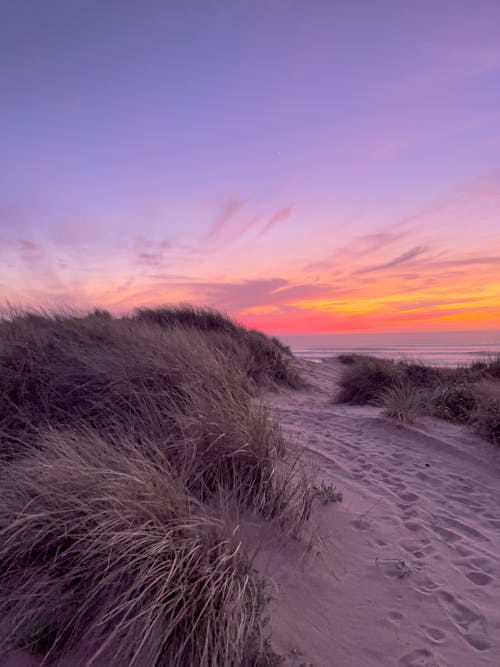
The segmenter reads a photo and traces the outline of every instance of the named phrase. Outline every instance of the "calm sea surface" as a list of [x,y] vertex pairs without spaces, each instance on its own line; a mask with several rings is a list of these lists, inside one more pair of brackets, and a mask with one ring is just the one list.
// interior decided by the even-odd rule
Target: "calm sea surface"
[[500,355],[500,345],[493,345],[489,343],[468,345],[446,345],[434,344],[412,345],[393,344],[386,346],[374,346],[370,345],[354,346],[341,345],[309,346],[291,345],[292,351],[296,356],[313,361],[320,362],[323,358],[334,357],[340,354],[353,353],[396,359],[418,361],[428,365],[443,366],[454,366],[468,364]]

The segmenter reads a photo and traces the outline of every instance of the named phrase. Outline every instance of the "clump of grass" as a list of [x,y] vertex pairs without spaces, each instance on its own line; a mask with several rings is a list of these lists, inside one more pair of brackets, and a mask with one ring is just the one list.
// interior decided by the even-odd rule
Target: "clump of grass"
[[1,476],[2,502],[0,506],[0,560],[1,578],[0,615],[8,631],[1,640],[0,648],[7,653],[28,642],[43,650],[49,658],[75,650],[84,651],[86,662],[99,657],[112,667],[126,665],[249,665],[262,648],[263,635],[261,613],[264,599],[261,581],[222,520],[214,517],[201,502],[187,493],[185,483],[175,473],[162,449],[151,442],[138,444],[124,438],[103,440],[97,433],[88,430],[80,432],[47,432],[39,449],[4,468]]
[[340,380],[340,391],[337,398],[339,402],[362,404],[384,405],[386,414],[401,421],[411,420],[419,413],[438,417],[457,423],[474,425],[484,437],[498,444],[500,437],[498,422],[498,405],[500,390],[500,358],[495,357],[466,366],[451,368],[428,367],[422,364],[356,355],[347,355],[347,366]]
[[404,423],[413,423],[421,410],[421,398],[419,390],[413,386],[408,382],[401,382],[401,383],[390,386],[381,393],[381,398],[384,409],[384,414],[388,417]]
[[432,388],[428,400],[428,412],[434,416],[457,423],[470,423],[472,413],[475,407],[476,401],[473,383],[450,383],[445,381]]
[[284,385],[294,389],[299,389],[304,386],[304,382],[298,370],[294,365],[290,351],[275,338],[270,338],[261,332],[254,330],[248,330],[243,333],[242,347],[246,352],[242,363],[246,373],[259,386],[269,385],[269,380],[278,385]]
[[346,365],[352,365],[361,361],[369,359],[373,360],[379,358],[369,355],[365,355],[358,353],[343,353],[336,356],[337,360]]
[[191,328],[206,332],[216,332],[225,334],[238,335],[240,327],[227,316],[213,309],[205,307],[198,307],[187,304],[181,304],[151,308],[140,308],[136,310],[135,317],[138,321],[145,322],[149,324],[157,324],[165,328],[174,328],[178,326],[186,328]]
[[318,485],[314,485],[313,490],[315,497],[324,505],[331,503],[343,502],[343,493],[332,485],[322,482]]
[[340,389],[337,398],[338,402],[346,402],[356,404],[380,404],[382,400],[382,393],[390,386],[401,382],[402,376],[401,370],[396,363],[373,357],[360,357],[349,365],[340,378]]
[[500,356],[491,358],[487,363],[484,372],[485,376],[500,380]]
[[496,444],[500,445],[500,382],[489,379],[485,379],[476,385],[475,390],[475,406],[472,414],[474,422],[482,435]]
[[418,362],[398,362],[406,381],[410,384],[418,388],[432,387],[437,384],[442,377],[442,369],[425,365]]

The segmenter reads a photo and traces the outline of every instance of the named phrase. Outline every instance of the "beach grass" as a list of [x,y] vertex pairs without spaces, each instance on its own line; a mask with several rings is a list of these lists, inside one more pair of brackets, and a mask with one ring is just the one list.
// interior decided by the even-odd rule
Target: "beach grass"
[[299,386],[302,381],[286,348],[259,332],[249,331],[214,311],[184,307],[139,311],[131,317],[115,318],[104,310],[85,314],[29,312],[12,313],[0,322],[0,615],[2,622],[0,653],[12,653],[22,646],[56,661],[69,653],[80,656],[74,664],[182,666],[272,664],[265,626],[265,585],[242,546],[237,525],[247,517],[273,522],[278,530],[296,535],[309,517],[316,490],[297,455],[286,446],[278,422],[258,398],[259,389],[281,385]]
[[356,404],[369,404],[383,406],[386,415],[402,421],[412,422],[418,414],[435,416],[457,423],[472,425],[488,440],[500,445],[500,358],[496,357],[466,366],[450,367],[432,367],[419,363],[352,354],[338,357],[345,365],[339,384],[336,401]]

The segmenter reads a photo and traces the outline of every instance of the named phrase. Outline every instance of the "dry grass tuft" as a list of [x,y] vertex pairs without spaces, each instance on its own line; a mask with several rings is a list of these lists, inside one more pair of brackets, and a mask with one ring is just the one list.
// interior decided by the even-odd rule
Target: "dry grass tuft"
[[44,437],[42,447],[4,469],[1,480],[2,502],[0,509],[0,559],[2,575],[0,614],[10,629],[1,648],[9,652],[21,644],[44,650],[50,658],[71,650],[83,651],[81,663],[92,664],[94,658],[107,665],[167,665],[172,666],[249,664],[262,648],[261,610],[263,603],[262,584],[226,526],[188,493],[182,479],[176,476],[162,450],[151,442],[137,444],[122,438],[107,441],[91,431],[76,433],[51,431]]
[[384,405],[387,415],[402,421],[412,420],[419,413],[439,417],[456,423],[473,424],[485,438],[497,444],[500,442],[500,381],[500,358],[493,358],[464,367],[448,368],[429,367],[422,364],[353,355],[344,355],[341,360],[347,365],[340,381],[340,390],[337,401],[350,403]]
[[295,366],[290,349],[274,337],[270,337],[259,331],[247,329],[235,323],[225,315],[208,308],[199,308],[188,305],[176,305],[150,309],[138,309],[135,316],[138,321],[156,324],[165,329],[173,329],[177,328],[201,331],[208,335],[213,346],[230,355],[234,364],[238,365],[253,383],[260,387],[269,387],[283,385],[297,389],[303,386],[304,382]]
[[491,440],[498,445],[500,444],[500,382],[489,379],[484,379],[475,386],[475,394],[476,402],[473,414],[473,419],[480,433],[485,437]]
[[382,400],[382,394],[388,387],[400,383],[402,379],[402,375],[396,363],[388,360],[379,359],[374,357],[363,357],[354,354],[354,359],[350,361],[340,380],[340,390],[336,400],[340,402],[346,402],[356,404],[380,404]]
[[415,419],[421,412],[422,402],[419,390],[407,382],[400,382],[402,383],[392,385],[382,392],[381,398],[384,409],[384,414],[388,417],[404,423],[413,423]]
[[469,424],[471,421],[471,416],[474,409],[476,401],[474,391],[474,384],[465,382],[450,382],[445,380],[432,387],[428,395],[428,414],[457,423]]

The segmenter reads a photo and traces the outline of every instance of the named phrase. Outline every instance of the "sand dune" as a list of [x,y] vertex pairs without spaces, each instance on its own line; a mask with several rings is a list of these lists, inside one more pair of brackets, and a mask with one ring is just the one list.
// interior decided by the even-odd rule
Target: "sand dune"
[[412,427],[401,426],[381,416],[379,409],[331,404],[332,388],[342,366],[331,360],[321,365],[301,362],[313,386],[307,391],[282,393],[268,397],[280,414],[284,429],[295,442],[306,446],[305,456],[313,463],[322,479],[337,486],[344,492],[344,503],[321,508],[316,517],[320,540],[307,556],[302,547],[269,541],[258,562],[276,584],[272,604],[272,628],[275,648],[286,656],[287,665],[312,665],[324,667],[499,667],[500,659],[500,451],[463,428],[425,417]]
[[[275,649],[285,657],[285,665],[324,667],[499,667],[500,655],[500,451],[460,426],[425,417],[412,426],[401,426],[381,416],[380,409],[332,404],[332,390],[342,368],[336,361],[320,364],[300,362],[312,386],[302,391],[283,390],[266,396],[280,415],[284,429],[291,440],[305,447],[304,455],[324,481],[344,491],[344,503],[317,507],[314,516],[314,538],[308,551],[302,542],[272,535],[262,536],[262,525],[249,534],[253,544],[263,541],[257,564],[273,581],[270,625]],[[5,667],[26,667],[41,663],[24,653],[8,660]],[[71,657],[63,662],[71,666]]]

